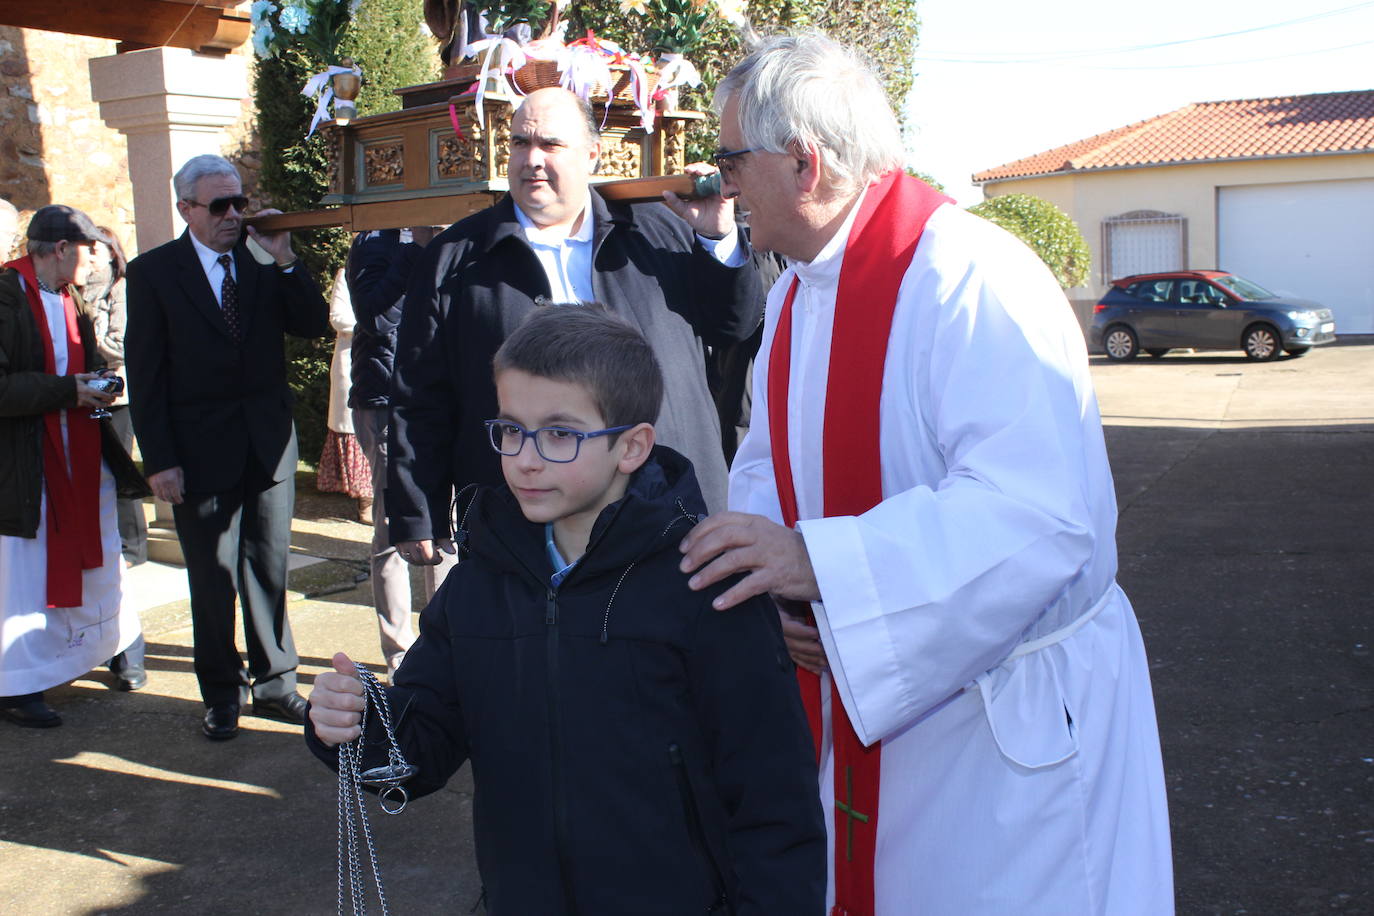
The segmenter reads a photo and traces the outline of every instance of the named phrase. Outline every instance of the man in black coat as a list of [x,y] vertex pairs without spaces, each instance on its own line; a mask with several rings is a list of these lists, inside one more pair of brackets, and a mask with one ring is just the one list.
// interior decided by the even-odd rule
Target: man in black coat
[[[143,254],[129,264],[126,356],[134,425],[154,495],[171,503],[188,570],[193,617],[195,669],[207,711],[202,731],[211,739],[222,740],[236,736],[240,707],[251,689],[254,713],[302,723],[305,703],[296,691],[297,656],[286,615],[285,592],[297,451],[285,365],[283,333],[319,338],[328,335],[327,307],[315,281],[293,255],[289,234],[249,232],[259,246],[264,264],[240,241],[245,199],[235,167],[219,156],[202,155],[189,160],[174,177],[178,211],[189,227],[179,238]],[[234,643],[235,593],[243,608],[249,672],[245,673]]]
[[747,338],[760,323],[763,298],[759,278],[749,259],[748,243],[735,225],[732,202],[719,197],[687,202],[667,194],[675,214],[660,204],[609,204],[588,184],[600,154],[597,122],[588,105],[564,89],[543,89],[530,94],[512,120],[507,199],[448,228],[430,243],[411,278],[399,330],[393,386],[388,489],[390,537],[404,558],[419,564],[437,564],[440,550],[451,552],[449,510],[453,492],[470,483],[500,484],[499,464],[487,441],[483,421],[497,416],[490,360],[507,335],[541,302],[600,301],[641,331],[654,349],[667,378],[659,428],[660,440],[692,460],[710,511],[724,510],[727,479],[718,419],[704,375],[704,346],[728,344]]

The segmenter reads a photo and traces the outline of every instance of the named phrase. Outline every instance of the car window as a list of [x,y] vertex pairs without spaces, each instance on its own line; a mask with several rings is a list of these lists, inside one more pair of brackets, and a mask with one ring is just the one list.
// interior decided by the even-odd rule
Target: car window
[[1235,275],[1218,277],[1218,282],[1232,291],[1241,298],[1247,300],[1261,300],[1277,298],[1276,295],[1258,284]]
[[1132,284],[1126,288],[1127,294],[1144,301],[1167,302],[1171,297],[1174,281],[1170,279],[1143,280]]
[[1225,304],[1225,298],[1221,291],[1208,282],[1200,279],[1185,279],[1180,281],[1179,294],[1179,304],[1214,305],[1220,305]]

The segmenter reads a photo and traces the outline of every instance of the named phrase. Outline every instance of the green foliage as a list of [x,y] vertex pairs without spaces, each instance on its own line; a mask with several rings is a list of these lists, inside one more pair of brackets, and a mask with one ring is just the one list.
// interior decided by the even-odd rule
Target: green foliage
[[[749,22],[761,35],[812,27],[823,30],[837,40],[861,49],[881,75],[894,110],[901,114],[914,77],[913,60],[919,23],[914,0],[750,0],[746,12]],[[702,24],[699,43],[688,56],[701,72],[704,86],[681,92],[681,107],[709,112],[714,88],[725,73],[747,53],[734,26],[717,14]],[[622,14],[620,0],[576,0],[564,14],[570,22],[568,34],[575,37],[591,30],[629,50],[648,50],[654,46],[648,31],[652,17]],[[688,161],[707,159],[716,144],[717,126],[713,118],[693,125],[688,132]]]
[[[320,132],[305,138],[316,104],[299,93],[309,76],[324,69],[325,61],[298,46],[279,49],[275,57],[257,62],[254,88],[262,153],[261,188],[267,204],[285,211],[316,209],[327,191],[331,168],[326,138]],[[363,86],[357,101],[360,115],[383,113],[401,107],[393,88],[427,82],[437,78],[438,58],[434,45],[422,30],[422,0],[364,0],[339,42],[339,54],[351,56],[364,70]],[[332,340],[308,340],[287,336],[288,381],[296,398],[295,416],[303,461],[317,462],[326,434]],[[326,294],[347,253],[348,235],[341,230],[320,230],[295,233],[292,245]]]
[[970,208],[970,212],[989,220],[1021,239],[1034,251],[1049,268],[1063,289],[1083,285],[1090,267],[1090,250],[1077,226],[1070,217],[1050,202],[1028,194],[1010,194],[992,198]]

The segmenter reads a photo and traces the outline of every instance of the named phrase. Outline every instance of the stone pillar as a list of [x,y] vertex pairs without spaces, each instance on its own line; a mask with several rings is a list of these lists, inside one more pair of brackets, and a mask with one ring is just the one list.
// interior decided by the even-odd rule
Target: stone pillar
[[106,124],[126,135],[139,251],[147,251],[176,237],[184,226],[175,209],[176,197],[170,180],[176,169],[189,158],[202,153],[221,154],[226,137],[224,129],[240,118],[242,100],[249,90],[245,58],[203,54],[180,48],[160,47],[89,59],[93,97]]

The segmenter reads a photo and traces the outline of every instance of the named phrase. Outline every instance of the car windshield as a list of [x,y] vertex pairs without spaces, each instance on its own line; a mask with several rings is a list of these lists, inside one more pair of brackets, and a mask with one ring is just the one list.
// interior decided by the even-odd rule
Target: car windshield
[[1258,284],[1235,275],[1226,275],[1215,278],[1217,282],[1224,286],[1245,300],[1261,300],[1278,298],[1276,295]]

